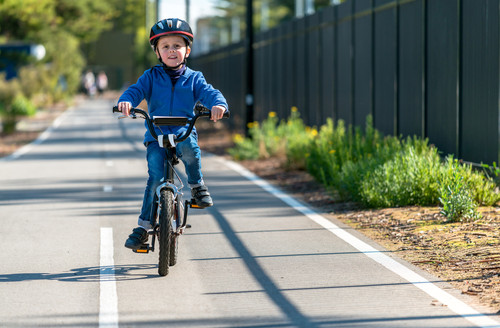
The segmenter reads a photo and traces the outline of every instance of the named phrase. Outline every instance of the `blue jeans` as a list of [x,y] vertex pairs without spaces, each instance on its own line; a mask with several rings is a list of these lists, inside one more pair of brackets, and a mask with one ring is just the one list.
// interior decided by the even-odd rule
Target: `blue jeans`
[[[166,159],[166,153],[164,149],[159,147],[158,142],[150,142],[147,148],[148,178],[141,211],[138,222],[139,225],[147,229],[152,229],[152,217],[153,203],[157,187],[161,184],[161,181],[164,176],[164,167]],[[181,159],[185,166],[189,187],[194,188],[203,185],[201,169],[201,151],[197,142],[197,133],[193,131],[188,138],[176,146],[176,152],[179,159]]]

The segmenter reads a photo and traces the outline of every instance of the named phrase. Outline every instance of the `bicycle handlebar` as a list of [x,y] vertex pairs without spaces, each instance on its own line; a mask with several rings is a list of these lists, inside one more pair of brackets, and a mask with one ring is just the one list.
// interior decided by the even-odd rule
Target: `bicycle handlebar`
[[[140,114],[146,121],[148,129],[154,139],[158,140],[158,136],[154,128],[154,125],[160,126],[165,125],[170,125],[183,126],[189,123],[187,130],[183,133],[176,136],[175,141],[178,143],[184,141],[191,133],[198,118],[203,117],[211,117],[211,110],[200,104],[196,104],[195,109],[197,112],[195,116],[191,118],[183,117],[171,117],[151,118],[147,112],[139,108],[131,108],[130,113],[130,117],[134,119],[137,118],[136,114]],[[230,116],[229,111],[226,110],[222,118],[229,118]],[[113,113],[117,112],[121,113],[117,106],[113,106]]]

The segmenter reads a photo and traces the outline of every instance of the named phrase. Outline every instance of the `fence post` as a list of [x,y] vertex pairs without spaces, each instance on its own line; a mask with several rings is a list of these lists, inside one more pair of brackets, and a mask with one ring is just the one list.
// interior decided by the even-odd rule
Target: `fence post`
[[253,87],[254,83],[253,64],[253,45],[254,41],[253,20],[253,0],[246,0],[246,53],[247,57],[246,66],[246,98],[245,96],[246,104],[246,116],[245,133],[247,137],[249,136],[248,125],[254,121],[254,91]]

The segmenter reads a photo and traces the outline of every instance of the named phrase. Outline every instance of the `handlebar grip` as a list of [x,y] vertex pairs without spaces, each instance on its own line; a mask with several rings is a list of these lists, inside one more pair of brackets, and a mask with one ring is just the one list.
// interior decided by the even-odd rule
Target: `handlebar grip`
[[[207,111],[209,112],[203,112],[199,114],[197,114],[201,117],[210,117],[211,115],[211,111]],[[230,116],[230,112],[226,110],[227,111],[223,114],[223,118],[229,118]]]
[[[210,116],[211,110],[200,103],[197,103],[195,106],[195,111],[201,114],[200,116]],[[223,118],[228,118],[230,117],[230,113],[227,109],[226,111],[223,115]]]
[[210,112],[210,109],[209,109],[200,103],[197,103],[195,106],[195,111],[201,113],[205,113]]
[[113,106],[113,113],[117,113],[117,112],[121,113],[121,112],[118,108],[118,106]]

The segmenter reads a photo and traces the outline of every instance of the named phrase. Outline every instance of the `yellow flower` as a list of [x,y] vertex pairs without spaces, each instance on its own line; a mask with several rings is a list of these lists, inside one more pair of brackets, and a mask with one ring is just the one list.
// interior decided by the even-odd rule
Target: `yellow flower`
[[233,137],[234,142],[238,144],[244,141],[244,137],[240,134],[235,134]]
[[335,149],[333,149],[329,151],[329,154],[334,154],[336,152]]
[[298,110],[299,109],[295,106],[292,106],[291,109],[292,112],[297,112]]
[[259,124],[259,123],[255,121],[256,122],[249,122],[247,125],[248,128],[250,129],[254,128],[258,128]]
[[268,114],[270,118],[276,117],[277,113],[276,115],[276,112],[272,111],[270,112],[268,113],[270,114]]
[[310,133],[313,137],[318,135],[318,131],[316,129],[312,129],[311,128]]

